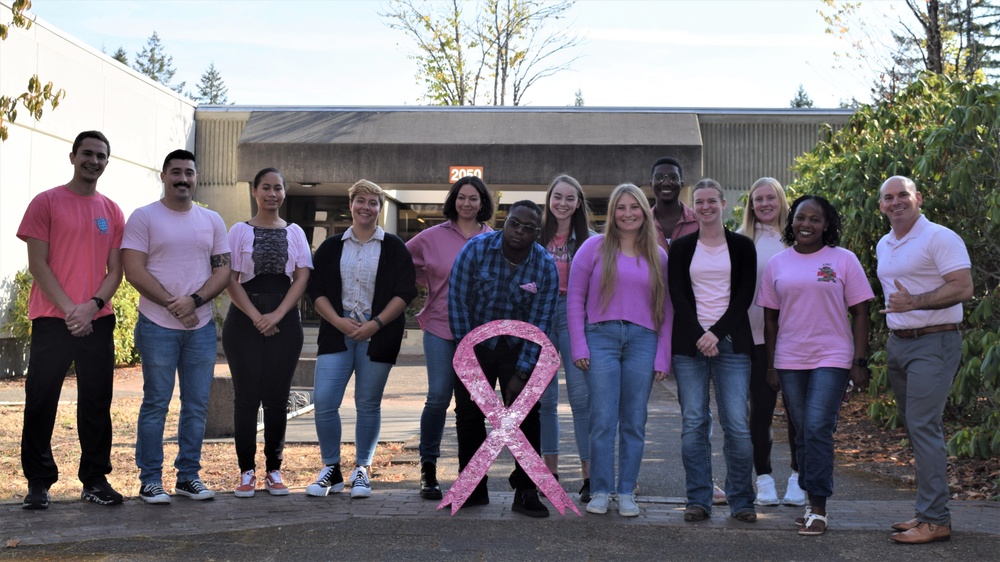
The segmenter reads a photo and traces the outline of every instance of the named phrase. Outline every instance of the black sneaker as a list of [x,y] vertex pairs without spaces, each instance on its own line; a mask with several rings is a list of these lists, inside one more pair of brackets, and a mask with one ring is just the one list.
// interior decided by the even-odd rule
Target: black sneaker
[[123,496],[112,488],[110,484],[106,481],[102,481],[92,485],[83,487],[82,498],[87,501],[100,505],[111,506],[122,504]]
[[139,498],[146,503],[153,504],[169,504],[172,502],[172,498],[167,494],[159,482],[146,484],[141,486],[139,494]]
[[537,489],[531,488],[529,489],[519,489],[515,491],[514,501],[512,507],[512,511],[523,514],[530,517],[543,518],[549,516],[549,510],[539,501]]
[[323,497],[327,495],[331,492],[341,492],[344,488],[344,482],[339,462],[322,468],[315,482],[306,487],[306,495],[317,497]]
[[590,478],[585,478],[582,486],[579,492],[580,498],[581,503],[589,503],[591,499],[590,488]]
[[47,487],[42,485],[29,485],[28,492],[23,501],[22,508],[30,510],[43,510],[48,508],[50,504],[50,498]]
[[436,475],[436,464],[429,462],[423,462],[421,469],[421,487],[420,494],[421,498],[431,500],[439,500],[443,497]]
[[187,481],[178,481],[175,486],[175,493],[186,496],[194,500],[209,500],[214,498],[215,494],[212,490],[208,489],[199,478]]

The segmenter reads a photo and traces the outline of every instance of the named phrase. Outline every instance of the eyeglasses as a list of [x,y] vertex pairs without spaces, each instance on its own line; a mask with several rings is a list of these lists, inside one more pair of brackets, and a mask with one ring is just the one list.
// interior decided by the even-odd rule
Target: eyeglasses
[[668,174],[657,173],[653,175],[653,181],[656,183],[662,183],[666,180],[672,183],[676,183],[680,182],[681,178],[678,174],[672,173]]
[[514,230],[519,232],[523,232],[532,235],[536,235],[540,232],[541,228],[527,224],[522,223],[512,218],[508,218],[505,224],[510,226]]

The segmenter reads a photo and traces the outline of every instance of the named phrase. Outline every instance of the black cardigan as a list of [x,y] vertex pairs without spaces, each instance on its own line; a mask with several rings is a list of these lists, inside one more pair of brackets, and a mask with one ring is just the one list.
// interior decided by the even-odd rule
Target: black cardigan
[[[709,330],[721,340],[731,336],[735,353],[753,354],[754,343],[747,311],[753,300],[756,282],[756,250],[753,241],[747,237],[727,230],[725,234],[731,265],[731,296],[729,306],[721,318]],[[674,308],[672,339],[672,352],[676,355],[697,356],[696,343],[705,332],[699,323],[690,272],[690,267],[696,248],[699,232],[697,231],[672,241],[669,249],[668,270],[668,283],[671,301]]]
[[[416,295],[415,270],[410,253],[401,239],[394,235],[385,232],[377,268],[372,306],[372,316],[379,314],[394,297],[399,297],[409,304]],[[342,280],[340,264],[344,242],[341,233],[324,240],[314,255],[314,269],[308,282],[307,293],[313,301],[322,296],[327,297],[338,315],[343,315],[342,290]],[[406,320],[405,311],[373,335],[368,348],[368,355],[372,361],[395,364],[400,349]],[[347,349],[345,335],[326,320],[322,318],[318,338],[318,355],[341,352]]]

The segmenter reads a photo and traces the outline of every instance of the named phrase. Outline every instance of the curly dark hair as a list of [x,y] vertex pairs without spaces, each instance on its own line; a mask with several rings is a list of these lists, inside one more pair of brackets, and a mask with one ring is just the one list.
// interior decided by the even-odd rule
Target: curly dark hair
[[792,203],[786,222],[783,239],[784,243],[789,246],[794,246],[796,239],[792,228],[792,224],[799,205],[806,201],[815,201],[822,209],[826,219],[826,227],[822,235],[822,240],[825,246],[836,247],[839,243],[842,231],[842,221],[836,209],[828,200],[823,197],[815,195],[804,195],[799,197]]

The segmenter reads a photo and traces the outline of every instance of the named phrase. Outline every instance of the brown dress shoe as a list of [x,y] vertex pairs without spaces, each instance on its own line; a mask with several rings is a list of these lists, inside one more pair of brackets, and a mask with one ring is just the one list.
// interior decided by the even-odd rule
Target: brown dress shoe
[[918,522],[914,527],[907,531],[892,534],[890,538],[896,542],[908,544],[920,544],[939,541],[946,541],[950,539],[950,525],[936,525],[924,522]]
[[903,532],[908,531],[913,528],[917,526],[918,522],[915,517],[907,521],[894,523],[891,528],[897,531]]

